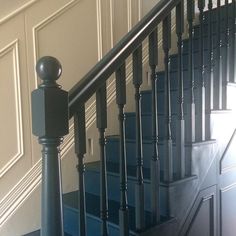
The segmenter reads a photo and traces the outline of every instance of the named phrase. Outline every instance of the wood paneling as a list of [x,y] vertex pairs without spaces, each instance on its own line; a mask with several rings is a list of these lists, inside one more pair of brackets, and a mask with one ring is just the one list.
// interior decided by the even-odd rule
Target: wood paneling
[[217,215],[216,206],[216,197],[217,189],[215,185],[204,190],[200,191],[198,196],[195,201],[187,218],[186,219],[184,226],[181,231],[179,235],[184,236],[199,236],[197,235],[206,236],[212,236],[216,235],[216,219]]
[[[21,93],[20,79],[19,68],[19,61],[18,40],[15,40],[8,45],[0,51],[0,77],[5,79],[0,79],[0,91],[1,97],[0,102],[0,106],[4,111],[4,115],[0,116],[0,140],[2,140],[2,147],[0,150],[0,178],[3,178],[4,174],[23,156],[23,134],[22,119],[22,115],[21,102],[22,104]],[[6,134],[11,134],[11,141],[6,138]]]
[[227,187],[220,190],[220,218],[221,232],[220,232],[222,236],[234,236],[236,231],[236,226],[235,222],[236,218],[236,203],[235,199],[236,195],[236,184],[232,184],[234,185],[227,186]]

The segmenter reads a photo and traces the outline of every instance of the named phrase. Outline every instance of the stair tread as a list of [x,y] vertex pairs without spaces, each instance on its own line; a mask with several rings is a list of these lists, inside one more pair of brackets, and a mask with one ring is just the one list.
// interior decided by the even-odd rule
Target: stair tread
[[[176,174],[177,173],[173,173],[173,181],[169,183],[168,183],[161,181],[161,186],[170,187],[183,182],[185,181],[189,181],[196,178],[196,176],[195,175],[191,176],[186,176],[185,178],[181,179],[180,180]],[[119,164],[117,163],[111,162],[107,162],[107,173],[110,174],[119,176]],[[136,166],[128,165],[127,166],[127,171],[128,179],[133,179],[131,180],[136,181]],[[100,172],[100,162],[98,161],[96,162],[88,163],[86,166],[86,170],[89,171],[90,171]],[[150,169],[148,168],[143,167],[143,174],[144,182],[149,183],[150,183]],[[160,171],[160,178],[163,179],[163,175],[164,175],[163,171]]]
[[[208,140],[192,142],[185,142],[185,147],[201,145],[206,145],[216,143],[216,140],[214,139],[210,139]],[[105,138],[109,141],[115,141],[115,142],[119,141],[120,137],[119,135],[109,135]],[[146,136],[144,137],[143,138],[143,143],[146,144],[152,144],[152,137],[150,136]],[[215,111],[213,111],[213,113],[216,112],[217,114],[220,113],[220,114],[229,113],[232,111],[230,110],[222,110],[222,113],[221,110],[217,110]],[[136,142],[135,138],[126,138],[126,142],[134,143]],[[158,143],[158,145],[163,145],[164,141],[162,140],[161,139]],[[175,142],[173,142],[173,146],[175,146]]]
[[226,114],[234,112],[231,110],[233,109],[222,109],[220,110],[211,110],[211,114]]
[[236,87],[236,83],[234,82],[227,82],[228,87],[229,86]]

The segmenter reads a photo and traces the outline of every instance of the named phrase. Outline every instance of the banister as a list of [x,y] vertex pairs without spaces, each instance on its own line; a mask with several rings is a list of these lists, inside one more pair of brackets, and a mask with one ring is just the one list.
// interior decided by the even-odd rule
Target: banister
[[108,78],[140,44],[155,28],[158,23],[160,23],[181,0],[161,0],[147,15],[134,26],[132,30],[118,42],[116,46],[101,59],[101,61],[94,66],[69,92],[69,99],[70,119],[75,111],[77,106],[81,103],[85,103]]

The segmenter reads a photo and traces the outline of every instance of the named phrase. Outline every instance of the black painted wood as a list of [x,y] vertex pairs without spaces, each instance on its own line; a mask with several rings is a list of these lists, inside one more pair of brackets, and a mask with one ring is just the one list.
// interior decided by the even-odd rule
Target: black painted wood
[[171,47],[171,14],[170,14],[164,19],[163,24],[163,46],[164,54],[165,76],[164,91],[165,113],[165,137],[164,141],[165,149],[165,160],[164,177],[164,181],[171,182],[173,179],[173,166],[172,145],[171,124],[171,110],[170,89],[170,64],[169,51]]
[[[229,1],[227,0],[225,0],[225,12],[226,18],[225,16],[226,26],[226,36],[225,34],[226,40],[225,40],[226,42],[226,81],[229,82],[230,80],[230,33],[229,16]],[[226,109],[226,105],[225,103],[225,107]]]
[[142,132],[141,109],[141,102],[140,85],[141,87],[143,81],[142,76],[142,45],[141,45],[134,51],[133,56],[133,82],[135,89],[135,104],[136,110],[135,108],[136,114],[136,148],[137,168],[136,166],[137,183],[135,189],[135,205],[136,215],[135,213],[136,221],[136,230],[139,231],[144,229],[145,228],[144,209],[144,193],[143,170],[143,155]]
[[208,92],[208,106],[207,104],[208,111],[212,110],[213,108],[214,90],[214,76],[213,72],[214,62],[214,47],[212,34],[213,30],[212,28],[213,10],[213,4],[212,0],[210,0],[208,4],[209,13],[208,14],[208,31],[209,49],[209,53],[208,72],[208,85],[209,83],[207,94]]
[[199,48],[200,52],[199,61],[199,70],[200,82],[198,88],[199,95],[198,96],[199,101],[197,110],[198,114],[198,119],[199,123],[198,123],[200,130],[199,134],[198,141],[204,141],[205,139],[205,90],[205,85],[206,73],[205,69],[204,52],[204,34],[203,36],[204,28],[204,21],[205,15],[204,17],[205,0],[198,0],[199,16],[199,32],[200,30],[199,36],[200,40],[199,41]]
[[208,52],[207,71],[206,90],[206,128],[209,130],[206,130],[206,139],[209,140],[211,136],[209,128],[210,126],[210,115],[212,109],[213,111],[214,106],[213,102],[214,102],[214,55],[214,50],[213,31],[213,23],[212,23],[214,15],[213,8],[213,1],[209,0],[208,5]]
[[149,36],[149,64],[151,71],[152,94],[152,132],[153,154],[151,159],[150,168],[151,173],[150,177],[151,181],[151,203],[152,223],[154,224],[158,223],[160,220],[160,162],[158,154],[158,145],[157,147],[158,139],[158,126],[157,103],[157,87],[156,83],[157,79],[156,74],[156,70],[158,63],[158,41],[157,28],[155,28],[155,29]]
[[177,42],[178,50],[178,105],[177,103],[178,109],[177,127],[176,142],[177,151],[178,165],[178,173],[177,171],[178,178],[184,178],[185,176],[185,145],[184,147],[185,141],[185,128],[184,107],[184,98],[183,77],[183,43],[182,36],[184,32],[184,0],[177,5],[176,10],[176,32],[178,40]]
[[189,135],[187,139],[190,142],[195,142],[195,116],[195,95],[194,90],[195,86],[194,69],[194,61],[193,42],[193,37],[194,33],[193,22],[195,15],[195,7],[194,0],[190,0],[188,1],[187,2],[187,10],[188,30],[189,41],[188,54],[188,75],[190,82],[191,86],[190,93],[189,110],[190,118]]
[[218,44],[217,51],[217,59],[215,69],[216,69],[216,73],[218,76],[217,81],[217,85],[215,90],[216,92],[216,97],[215,101],[216,101],[214,109],[222,109],[222,96],[223,78],[223,61],[222,56],[223,52],[222,47],[221,33],[221,1],[219,0],[217,0],[217,46]]
[[[165,120],[164,129],[165,129],[164,138],[164,181],[168,182],[172,182],[173,180],[173,160],[172,145],[171,122],[171,102],[170,79],[170,64],[169,51],[171,47],[171,12],[163,21],[163,39],[162,41],[164,53],[164,64],[165,70],[164,93],[164,104]],[[166,213],[167,217],[170,217],[171,212],[170,211],[170,192],[168,188],[166,195],[166,206],[165,204]]]
[[233,31],[232,29],[233,35],[232,45],[233,57],[233,66],[234,64],[233,68],[234,68],[232,75],[233,73],[233,77],[232,81],[235,82],[236,82],[236,0],[232,0],[233,16],[233,21],[232,19],[233,25]]
[[124,62],[116,71],[116,102],[118,106],[119,112],[119,122],[120,144],[120,201],[119,218],[120,232],[120,236],[128,236],[129,234],[129,213],[128,209],[127,192],[127,174],[126,153],[126,149],[125,126],[125,120],[124,107],[126,103],[126,67]]
[[101,235],[103,236],[107,236],[108,234],[108,227],[107,223],[108,215],[108,211],[107,180],[107,176],[106,155],[106,151],[105,147],[106,143],[105,134],[105,130],[107,127],[107,107],[106,88],[106,84],[97,90],[96,95],[96,114],[97,126],[99,133],[100,156],[100,217],[102,222],[101,229]]
[[85,111],[85,105],[83,104],[78,106],[77,111],[74,115],[74,126],[75,152],[77,156],[78,160],[78,164],[77,168],[79,177],[79,190],[80,188],[79,195],[79,217],[78,222],[79,220],[79,229],[80,235],[86,236],[87,235],[86,230],[87,225],[86,222],[86,206],[84,177],[85,167],[84,160],[84,156],[86,152],[86,132]]
[[230,42],[230,38],[229,19],[229,5],[228,0],[225,0],[225,4],[224,8],[225,12],[225,45],[226,49],[224,55],[224,60],[223,58],[224,64],[223,62],[224,67],[223,70],[223,74],[224,76],[222,77],[223,81],[222,92],[222,107],[223,109],[227,109],[227,84],[230,80]]
[[52,57],[42,57],[37,63],[36,70],[39,76],[44,82],[38,86],[40,87],[32,92],[32,122],[33,132],[39,139],[39,143],[43,146],[42,151],[42,171],[41,210],[41,235],[46,236],[50,235],[55,236],[63,235],[63,220],[62,203],[61,180],[60,157],[60,151],[59,147],[62,141],[63,136],[68,133],[68,93],[62,90],[56,81],[61,75],[61,66],[59,61]]

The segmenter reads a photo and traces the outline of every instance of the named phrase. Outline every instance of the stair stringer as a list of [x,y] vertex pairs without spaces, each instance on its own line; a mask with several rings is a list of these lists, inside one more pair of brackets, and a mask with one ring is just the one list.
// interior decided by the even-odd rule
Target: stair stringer
[[[192,169],[192,173],[198,176],[197,182],[195,186],[190,186],[190,189],[186,189],[180,194],[183,196],[195,190],[194,194],[192,196],[192,201],[189,205],[187,201],[188,206],[182,212],[178,212],[178,208],[172,213],[176,215],[177,227],[176,234],[173,234],[173,236],[183,236],[188,233],[193,222],[197,216],[199,210],[202,203],[206,197],[208,200],[212,196],[216,197],[216,191],[212,191],[213,188],[217,190],[218,181],[219,167],[221,158],[230,141],[232,135],[235,131],[235,125],[233,122],[235,116],[232,111],[212,111],[210,115],[211,133],[211,138],[213,138],[217,141],[210,143],[207,142],[203,143],[194,144],[192,148],[188,150],[192,152],[192,161],[191,165]],[[230,124],[232,125],[227,127],[222,125],[222,120],[226,124]],[[186,199],[186,197],[181,199]],[[178,207],[180,204],[178,202]]]
[[[172,236],[179,235],[179,231],[181,230],[181,226],[184,224],[185,220],[189,214],[199,193],[202,188],[205,179],[209,178],[209,174],[213,171],[210,170],[215,169],[215,161],[217,158],[217,153],[215,150],[216,142],[214,141],[203,143],[196,143],[190,146],[186,146],[186,153],[189,154],[185,156],[192,158],[192,174],[196,176],[196,178],[188,182],[182,183],[184,184],[174,185],[169,188],[170,194],[170,201],[171,215],[176,218],[176,229]],[[215,178],[213,179],[209,182],[215,181]],[[202,158],[203,156],[208,158]],[[213,183],[209,183],[210,186]]]

